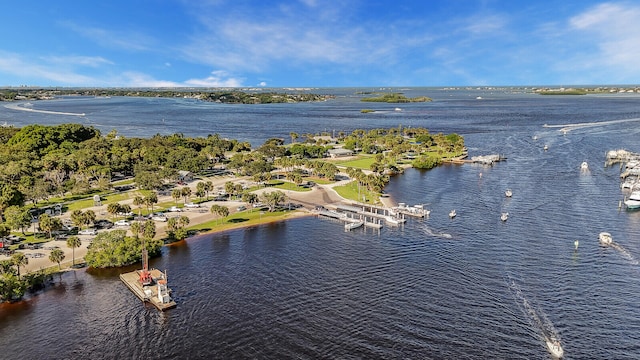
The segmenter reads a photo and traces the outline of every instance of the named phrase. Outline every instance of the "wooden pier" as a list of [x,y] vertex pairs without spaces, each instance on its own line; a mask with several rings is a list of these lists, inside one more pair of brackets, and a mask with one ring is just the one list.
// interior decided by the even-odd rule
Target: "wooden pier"
[[169,296],[171,291],[167,286],[167,280],[164,273],[157,269],[151,269],[147,271],[151,276],[152,282],[148,285],[143,285],[140,280],[141,278],[141,270],[137,270],[127,273],[121,274],[120,278],[125,285],[142,301],[151,303],[159,310],[163,311],[177,306],[176,302]]

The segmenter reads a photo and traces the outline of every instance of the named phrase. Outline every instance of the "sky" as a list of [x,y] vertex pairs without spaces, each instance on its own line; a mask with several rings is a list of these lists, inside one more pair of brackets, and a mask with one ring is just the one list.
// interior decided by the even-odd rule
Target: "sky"
[[516,86],[621,85],[640,84],[640,1],[550,0],[339,0],[112,0],[106,1],[57,0],[16,2],[0,11],[0,86],[119,87],[346,87],[373,86]]

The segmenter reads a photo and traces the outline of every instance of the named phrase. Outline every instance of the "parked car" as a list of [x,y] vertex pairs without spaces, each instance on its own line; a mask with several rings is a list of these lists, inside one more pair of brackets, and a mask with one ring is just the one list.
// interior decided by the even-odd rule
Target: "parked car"
[[97,230],[94,228],[86,228],[88,229],[83,229],[79,231],[78,232],[79,235],[95,235],[97,234]]
[[182,210],[182,209],[176,206],[173,206],[167,210],[170,212],[181,212]]
[[238,207],[237,210],[238,211],[242,211],[246,210],[246,206],[242,205]]
[[200,206],[200,204],[192,203],[186,203],[185,206],[187,208],[199,208]]
[[128,221],[124,220],[119,220],[113,223],[115,224],[113,225],[118,226],[130,226],[130,223]]

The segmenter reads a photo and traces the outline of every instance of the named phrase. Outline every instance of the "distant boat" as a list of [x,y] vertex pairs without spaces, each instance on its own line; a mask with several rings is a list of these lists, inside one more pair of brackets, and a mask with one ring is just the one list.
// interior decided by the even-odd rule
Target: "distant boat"
[[599,240],[602,245],[610,245],[613,241],[611,234],[607,232],[601,232],[599,235]]
[[481,96],[477,96],[476,98],[477,100],[481,100],[483,98]]
[[402,111],[402,109],[397,107],[393,110],[398,112]]
[[509,213],[507,212],[503,212],[501,215],[501,220],[504,222],[508,219]]
[[456,215],[456,210],[454,209],[450,211],[449,216],[451,218],[452,218],[456,217],[457,213]]
[[581,170],[585,171],[588,170],[588,163],[585,161],[584,160],[581,164]]
[[545,144],[543,149],[546,151],[548,150],[548,145]]
[[511,189],[507,189],[505,192],[505,196],[510,198],[511,196],[512,198],[512,191]]
[[630,195],[628,199],[624,200],[624,204],[626,205],[627,209],[636,209],[640,208],[640,191],[633,191]]
[[548,349],[552,356],[559,359],[563,357],[563,349],[559,341],[554,337],[546,337],[545,335],[545,339],[546,345]]

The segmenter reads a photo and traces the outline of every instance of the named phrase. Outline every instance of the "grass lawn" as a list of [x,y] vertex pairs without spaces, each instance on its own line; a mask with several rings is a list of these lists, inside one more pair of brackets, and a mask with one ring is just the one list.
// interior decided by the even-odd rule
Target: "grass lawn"
[[359,155],[356,159],[344,161],[339,161],[335,163],[338,166],[348,167],[366,170],[369,170],[371,166],[375,161],[374,157],[370,155]]
[[[353,181],[343,186],[337,186],[333,188],[339,195],[346,199],[353,200],[359,202],[363,202],[371,204],[379,204],[379,194],[368,190],[364,187],[360,185],[360,192],[358,189],[357,181]],[[364,201],[362,200],[364,195]]]
[[286,219],[293,211],[288,210],[271,212],[254,209],[232,214],[224,218],[216,218],[216,215],[212,215],[214,219],[198,225],[187,227],[187,231],[196,231],[200,232],[215,231],[221,231],[248,226],[257,225],[274,221]]

